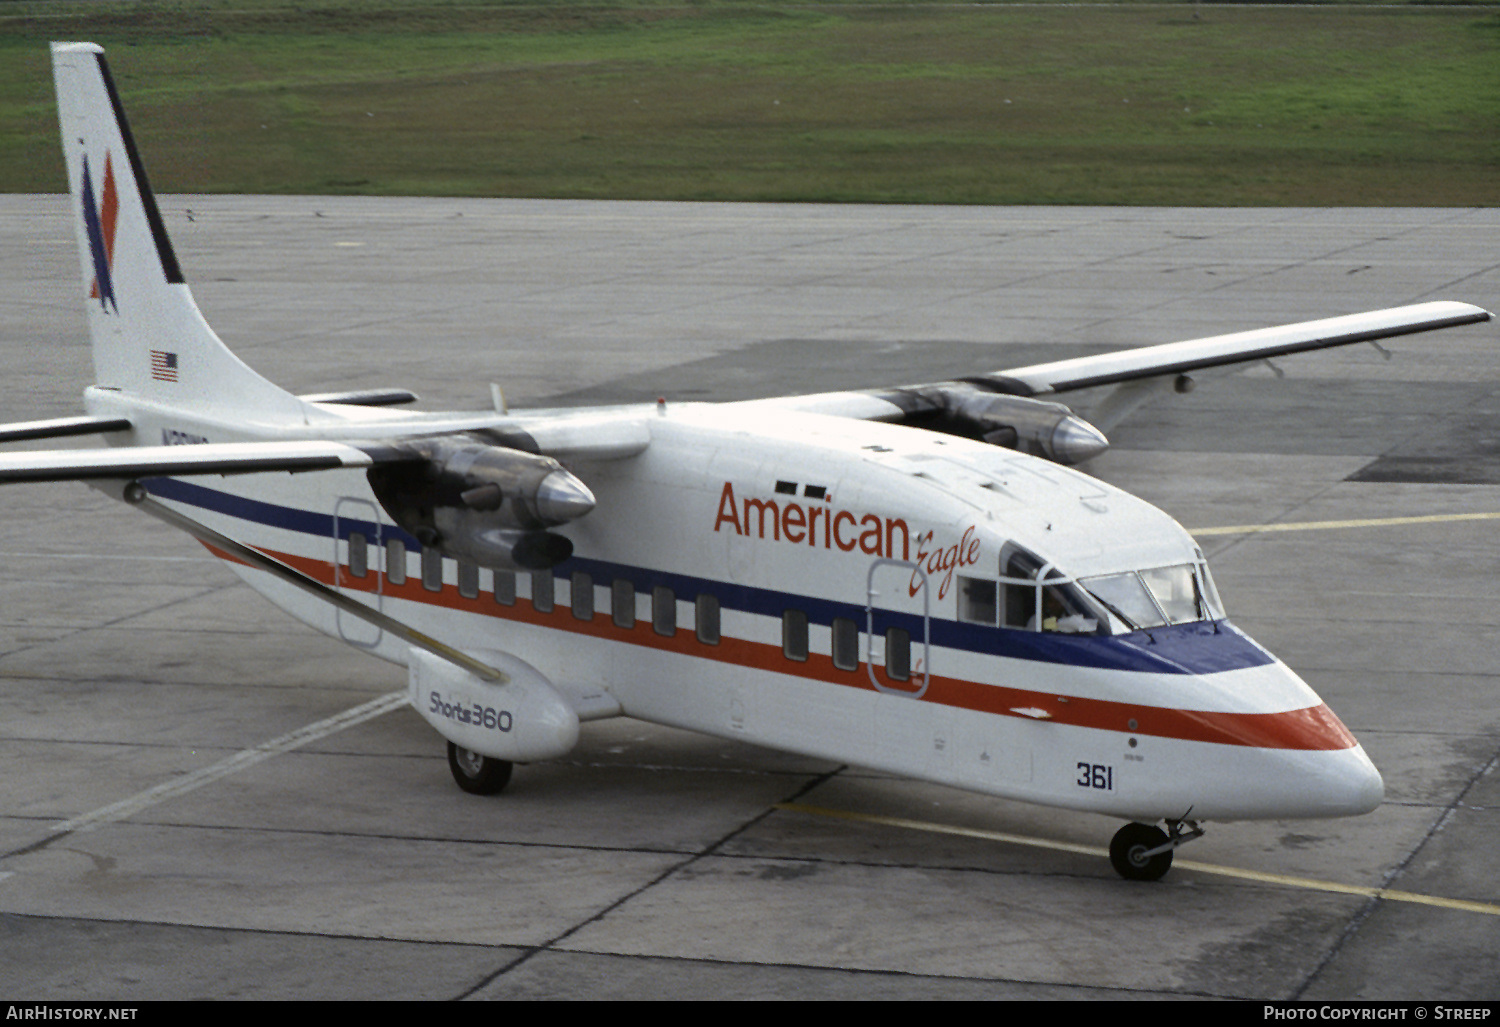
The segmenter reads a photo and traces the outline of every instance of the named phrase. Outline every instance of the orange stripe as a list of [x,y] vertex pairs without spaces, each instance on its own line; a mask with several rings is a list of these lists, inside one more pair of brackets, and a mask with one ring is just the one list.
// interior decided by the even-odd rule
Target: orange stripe
[[[1274,749],[1328,751],[1353,748],[1358,742],[1326,705],[1266,714],[1184,710],[1067,696],[932,675],[922,701],[995,715],[1020,717],[1016,709],[1044,710],[1047,723],[1112,731],[1131,735]],[[694,630],[680,627],[672,637],[658,634],[649,620],[638,619],[632,628],[617,627],[608,614],[585,621],[574,617],[566,606],[544,614],[520,597],[511,607],[494,602],[493,593],[481,591],[477,600],[460,596],[456,586],[445,583],[440,591],[428,590],[414,577],[397,586],[374,569],[361,580],[341,575],[340,588],[373,594],[380,585],[385,596],[471,613],[831,684],[873,691],[866,663],[851,671],[836,669],[829,655],[811,654],[806,662],[787,660],[780,647],[725,636],[717,646],[700,643]],[[330,587],[335,584],[333,563],[260,548],[257,550]],[[205,543],[218,558],[244,563]],[[903,683],[891,681],[888,686],[897,690]]]

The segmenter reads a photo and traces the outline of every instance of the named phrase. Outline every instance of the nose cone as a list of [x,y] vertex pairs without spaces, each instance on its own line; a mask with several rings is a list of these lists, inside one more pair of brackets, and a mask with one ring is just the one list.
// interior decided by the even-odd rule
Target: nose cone
[[594,495],[577,477],[565,470],[557,470],[546,476],[538,486],[534,502],[538,517],[545,523],[551,525],[563,524],[583,516],[595,508],[596,502]]
[[[1306,683],[1279,660],[1208,674],[1179,682],[1199,710],[1189,714],[1194,740],[1209,744],[1184,748],[1180,759],[1160,776],[1162,795],[1155,810],[1194,807],[1194,816],[1209,820],[1319,819],[1361,815],[1379,808],[1385,795],[1382,777],[1352,733]],[[1222,647],[1245,637],[1226,624],[1210,641]],[[1230,649],[1227,654],[1248,655],[1248,650]]]
[[1195,817],[1211,820],[1329,819],[1362,815],[1379,808],[1384,798],[1384,781],[1361,747],[1357,745],[1344,750],[1294,750],[1226,746],[1210,758],[1185,762],[1174,776],[1163,783],[1163,793],[1173,798],[1160,800],[1153,805],[1157,817],[1175,801],[1180,809],[1193,807]]
[[1382,776],[1359,745],[1351,749],[1325,755],[1331,757],[1327,765],[1319,769],[1316,795],[1311,797],[1314,804],[1323,808],[1316,816],[1353,816],[1371,812],[1380,806],[1384,798],[1384,786]]
[[1077,416],[1068,416],[1061,421],[1054,430],[1051,442],[1054,459],[1063,464],[1075,464],[1099,455],[1109,448],[1108,439],[1100,430]]

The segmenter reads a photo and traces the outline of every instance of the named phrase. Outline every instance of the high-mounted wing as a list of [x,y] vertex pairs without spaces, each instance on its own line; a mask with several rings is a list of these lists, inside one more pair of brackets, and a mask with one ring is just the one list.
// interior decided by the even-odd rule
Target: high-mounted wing
[[1438,301],[1414,305],[1046,363],[984,375],[970,381],[991,385],[998,391],[1027,396],[1068,391],[1253,362],[1298,353],[1485,321],[1492,315],[1481,307],[1459,302]]
[[[375,463],[420,459],[385,446],[361,446],[325,441],[277,441],[269,442],[207,444],[184,446],[119,447],[0,453],[0,483],[108,479],[132,479],[180,475],[300,472],[349,467],[372,467]],[[6,430],[15,426],[0,426],[0,438]]]
[[[1402,307],[1032,365],[955,380],[884,389],[778,398],[743,404],[909,424],[1018,449],[1065,464],[1079,463],[1104,451],[1109,445],[1104,433],[1162,390],[1189,391],[1193,385],[1190,373],[1253,363],[1286,355],[1487,321],[1492,315],[1481,307],[1459,302],[1437,301]],[[1103,386],[1116,386],[1083,420],[1065,405],[1037,397]]]
[[396,523],[426,545],[435,545],[448,555],[490,567],[533,569],[552,566],[571,555],[572,543],[548,530],[591,512],[596,499],[584,483],[552,458],[494,442],[481,430],[466,434],[425,436],[373,441],[297,440],[0,452],[0,483],[51,481],[137,482],[179,476],[293,473],[352,468],[366,469],[373,490]]

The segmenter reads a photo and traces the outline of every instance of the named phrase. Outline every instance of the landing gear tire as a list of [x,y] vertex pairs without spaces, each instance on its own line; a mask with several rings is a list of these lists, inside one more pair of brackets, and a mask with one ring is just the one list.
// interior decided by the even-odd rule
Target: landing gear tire
[[447,746],[449,767],[455,781],[461,789],[468,793],[482,795],[493,795],[503,790],[510,780],[513,767],[512,762],[488,757],[457,746],[450,741]]
[[1170,849],[1153,855],[1145,855],[1151,850],[1167,844],[1169,840],[1168,835],[1156,827],[1140,823],[1131,823],[1120,829],[1113,838],[1110,847],[1110,859],[1115,870],[1126,880],[1155,881],[1163,877],[1171,867],[1174,851]]

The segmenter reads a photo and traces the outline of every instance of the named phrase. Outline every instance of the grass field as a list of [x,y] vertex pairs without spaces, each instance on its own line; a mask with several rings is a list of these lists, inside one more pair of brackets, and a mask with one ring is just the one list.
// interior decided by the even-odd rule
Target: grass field
[[1490,205],[1500,201],[1500,6],[1445,8],[1388,4],[1275,7],[1122,4],[1098,7],[696,3],[543,4],[351,3],[0,3],[0,191],[62,191],[63,183],[46,40],[87,38],[105,44],[155,185],[163,191],[338,193],[973,203]]

